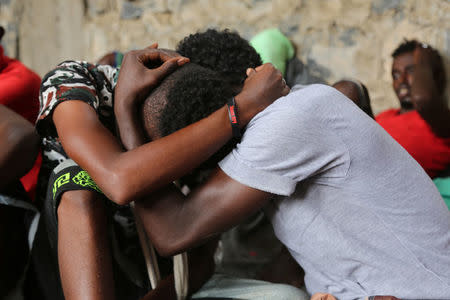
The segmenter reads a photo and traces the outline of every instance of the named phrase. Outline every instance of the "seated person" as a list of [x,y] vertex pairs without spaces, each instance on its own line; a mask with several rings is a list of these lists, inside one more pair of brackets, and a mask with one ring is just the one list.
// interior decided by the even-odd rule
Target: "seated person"
[[[216,270],[221,273],[233,276],[257,279],[279,283],[286,283],[299,287],[303,286],[303,275],[302,271],[274,234],[270,221],[266,218],[262,210],[246,220],[241,224],[222,234],[216,257]],[[261,58],[270,60],[272,54],[287,54],[291,45],[288,39],[277,30],[264,31],[257,39],[261,42],[251,45],[236,32],[225,30],[208,29],[208,30],[189,35],[179,42],[175,50],[184,56],[188,57],[190,61],[220,73],[226,81],[230,83],[237,91],[245,78],[245,73],[248,67],[256,67],[262,64],[262,60],[256,51],[261,52],[267,38],[276,38],[280,45],[276,45]],[[273,65],[281,71],[282,63],[277,59],[278,65]]]
[[5,106],[0,104],[0,197],[0,298],[5,299],[17,285],[23,274],[28,258],[28,252],[29,246],[27,242],[27,235],[32,217],[36,215],[36,210],[29,202],[29,200],[19,180],[32,166],[39,149],[39,140],[34,128],[28,121]]
[[[201,244],[263,208],[270,218],[277,236],[286,246],[292,255],[305,271],[305,283],[309,294],[328,293],[339,299],[362,299],[378,295],[388,295],[408,299],[450,299],[450,214],[430,178],[406,151],[345,96],[329,86],[312,85],[302,88],[295,88],[286,96],[279,99],[250,121],[240,143],[219,164],[208,180],[185,197],[170,185],[153,193],[152,202],[137,200],[136,205],[147,232],[158,251],[164,255],[172,255]],[[144,106],[159,107],[153,103],[160,97],[155,90],[145,101]],[[158,119],[146,118],[145,127],[148,132],[153,132]],[[153,134],[151,138],[157,142],[160,136]]]
[[333,84],[332,87],[333,87],[342,93],[355,103],[359,107],[368,115],[372,118],[374,118],[370,103],[370,99],[368,91],[365,85],[360,82],[361,81],[350,79],[342,79]]
[[[142,296],[146,299],[168,299],[174,297],[173,277],[166,278],[155,290],[144,296],[148,285],[139,281],[121,262],[129,260],[129,255],[120,255],[114,240],[110,246],[107,237],[109,218],[117,219],[110,212],[125,210],[123,206],[136,199],[142,198],[160,187],[184,175],[213,154],[231,138],[228,110],[223,97],[232,95],[229,91],[222,96],[220,103],[212,101],[217,95],[213,92],[202,96],[211,102],[199,103],[207,109],[209,116],[158,141],[146,143],[145,133],[135,131],[134,121],[138,111],[135,101],[142,101],[152,88],[156,86],[164,76],[185,63],[185,59],[164,50],[146,49],[131,52],[125,56],[118,80],[117,70],[107,66],[95,66],[85,63],[65,62],[44,78],[42,88],[42,100],[44,104],[37,125],[38,132],[43,136],[43,144],[46,149],[43,168],[43,182],[49,182],[49,192],[45,200],[47,225],[55,254],[57,242],[58,262],[65,299],[84,299],[89,296],[95,299],[135,299]],[[287,94],[288,89],[281,79],[281,75],[272,66],[265,66],[246,80],[243,89],[235,98],[242,116],[242,125],[281,95]],[[190,294],[199,288],[211,274],[211,251],[214,247],[206,245],[196,250],[203,262],[190,266]],[[196,84],[219,88],[226,85],[212,73],[206,72],[206,78]],[[149,70],[141,62],[148,65],[159,59],[165,61],[158,69]],[[198,105],[191,105],[197,114],[189,114],[190,117],[203,118]],[[145,114],[157,111],[163,107],[150,108]],[[196,101],[195,95],[186,93],[185,97]],[[102,197],[97,199],[100,189],[109,201]],[[118,136],[114,135],[116,123],[119,130]],[[54,81],[61,75],[65,80]],[[130,151],[125,151],[120,143],[119,136],[124,147]],[[141,78],[137,82],[129,78]],[[86,243],[77,243],[82,238]],[[294,288],[288,288],[291,295]],[[111,101],[114,95],[114,107]],[[76,164],[69,161],[69,156]]]
[[[40,77],[17,60],[8,57],[3,53],[4,49],[0,45],[0,104],[4,105],[15,112],[20,115],[34,125],[36,120],[39,108],[39,98]],[[35,163],[34,167],[21,179],[21,181],[30,197],[34,199],[35,190],[41,158],[40,155]],[[0,41],[4,34],[4,29],[0,25]]]
[[400,103],[400,108],[387,110],[376,116],[376,120],[402,147],[406,149],[425,170],[432,179],[450,167],[450,112],[444,95],[446,84],[445,68],[441,57],[437,51],[428,45],[423,44],[415,40],[405,40],[393,53],[392,75],[393,81],[393,87]]

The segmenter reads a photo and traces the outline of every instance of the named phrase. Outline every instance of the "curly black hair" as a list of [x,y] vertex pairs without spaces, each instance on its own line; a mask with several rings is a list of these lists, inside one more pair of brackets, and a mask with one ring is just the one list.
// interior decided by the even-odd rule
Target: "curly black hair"
[[246,77],[246,69],[250,67],[254,68],[262,64],[260,56],[250,44],[237,33],[226,29],[222,31],[213,29],[209,29],[204,32],[199,32],[185,37],[177,46],[176,51],[182,55],[189,58],[191,62],[195,63],[204,67],[218,72],[234,87],[241,85]]
[[[199,120],[206,117],[227,103],[228,100],[234,95],[232,87],[224,81],[223,77],[219,73],[192,63],[188,63],[165,78],[161,84],[150,94],[144,102],[141,112],[144,126],[149,136],[158,138],[166,136]],[[236,142],[231,140],[198,169],[203,170],[210,169],[216,165],[222,158],[232,150]]]
[[[433,54],[434,58],[432,65],[433,75],[434,79],[436,83],[437,87],[441,94],[443,94],[445,90],[446,86],[446,76],[445,67],[441,56],[438,51],[431,46],[427,45],[431,50]],[[411,53],[418,47],[422,47],[424,44],[416,40],[409,40],[405,39],[393,52],[391,55],[394,58],[402,54],[407,53]]]

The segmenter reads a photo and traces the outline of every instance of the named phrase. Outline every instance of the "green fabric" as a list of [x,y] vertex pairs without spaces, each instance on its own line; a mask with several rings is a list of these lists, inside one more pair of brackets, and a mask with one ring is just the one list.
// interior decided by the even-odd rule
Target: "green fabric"
[[294,47],[288,38],[276,28],[275,28],[262,31],[251,39],[250,43],[253,47],[260,55],[263,63],[271,63],[285,75],[286,67],[286,62],[290,59],[294,57],[295,51]]
[[115,59],[115,66],[116,68],[120,68],[123,60],[124,54],[118,51],[114,51]]
[[433,181],[437,187],[444,201],[449,209],[450,211],[450,177],[438,177],[440,178],[435,178]]

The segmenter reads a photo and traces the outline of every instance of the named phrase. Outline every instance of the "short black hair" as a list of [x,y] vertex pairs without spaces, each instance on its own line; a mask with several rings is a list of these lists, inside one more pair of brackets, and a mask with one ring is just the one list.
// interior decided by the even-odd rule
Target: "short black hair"
[[[160,137],[166,136],[206,117],[226,104],[229,99],[234,96],[232,87],[228,83],[224,82],[222,75],[212,70],[200,66],[193,63],[188,63],[165,78],[161,83],[147,98],[144,102],[142,110],[142,118],[146,131],[157,130],[156,134]],[[207,161],[201,165],[198,169],[204,170],[213,168],[222,158],[232,150],[236,142],[230,141],[217,152]]]
[[236,32],[231,31],[227,29],[220,31],[213,29],[209,29],[204,32],[199,32],[185,37],[177,46],[176,51],[182,55],[189,58],[191,62],[195,63],[209,69],[219,72],[232,86],[236,86],[242,84],[246,77],[246,68],[254,68],[262,64],[260,56],[252,46]]
[[392,53],[391,56],[394,58],[402,54],[412,52],[416,49],[415,48],[421,45],[417,40],[409,40],[405,39]]
[[[427,45],[431,50],[433,54],[434,58],[432,63],[433,77],[435,81],[439,92],[442,94],[444,93],[446,86],[446,75],[445,68],[442,57],[437,50],[432,47]],[[423,43],[416,40],[415,39],[411,40],[404,39],[404,41],[393,51],[392,55],[393,59],[402,54],[406,53],[410,53],[414,51],[418,47],[422,47]]]

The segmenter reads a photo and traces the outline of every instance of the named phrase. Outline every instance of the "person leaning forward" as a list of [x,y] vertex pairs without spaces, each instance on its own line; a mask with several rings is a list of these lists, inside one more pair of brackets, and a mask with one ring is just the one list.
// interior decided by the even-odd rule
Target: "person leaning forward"
[[[74,170],[74,178],[89,188],[85,191],[66,191],[59,200],[53,197],[53,186],[49,186],[49,192],[44,202],[50,203],[48,227],[57,228],[58,262],[65,299],[83,299],[89,296],[95,299],[120,298],[113,290],[123,283],[113,278],[111,253],[106,236],[107,217],[104,208],[113,202],[121,206],[150,194],[154,191],[188,172],[210,156],[231,138],[231,128],[225,103],[205,118],[164,138],[141,145],[144,141],[132,121],[137,113],[136,102],[143,101],[148,93],[168,74],[185,64],[188,60],[170,52],[149,48],[144,50],[132,51],[125,56],[118,80],[116,70],[107,66],[97,66],[76,62],[66,62],[43,78],[41,101],[44,105],[37,123],[37,130],[43,137],[48,156],[44,158],[44,167],[47,177],[71,157],[81,169]],[[243,89],[235,98],[241,113],[241,126],[245,125],[251,118],[280,96],[286,94],[289,90],[283,82],[280,74],[269,64],[254,73],[245,81]],[[210,262],[191,268],[190,294],[200,287],[209,277],[213,269]],[[156,299],[163,294],[170,298],[174,298],[173,277],[167,277],[157,289],[145,295],[143,299]],[[54,87],[54,79],[69,72],[75,74],[72,78],[75,82],[63,81]],[[165,62],[158,68],[150,70],[144,66],[151,61]],[[115,135],[116,121],[119,125],[119,134],[125,147],[130,150],[126,152]],[[100,190],[111,202],[98,201],[96,195]],[[206,244],[202,256],[211,252]],[[87,243],[75,243],[83,237]],[[135,292],[137,298],[144,295]],[[142,80],[129,80],[136,77]],[[111,79],[97,81],[103,78]]]

